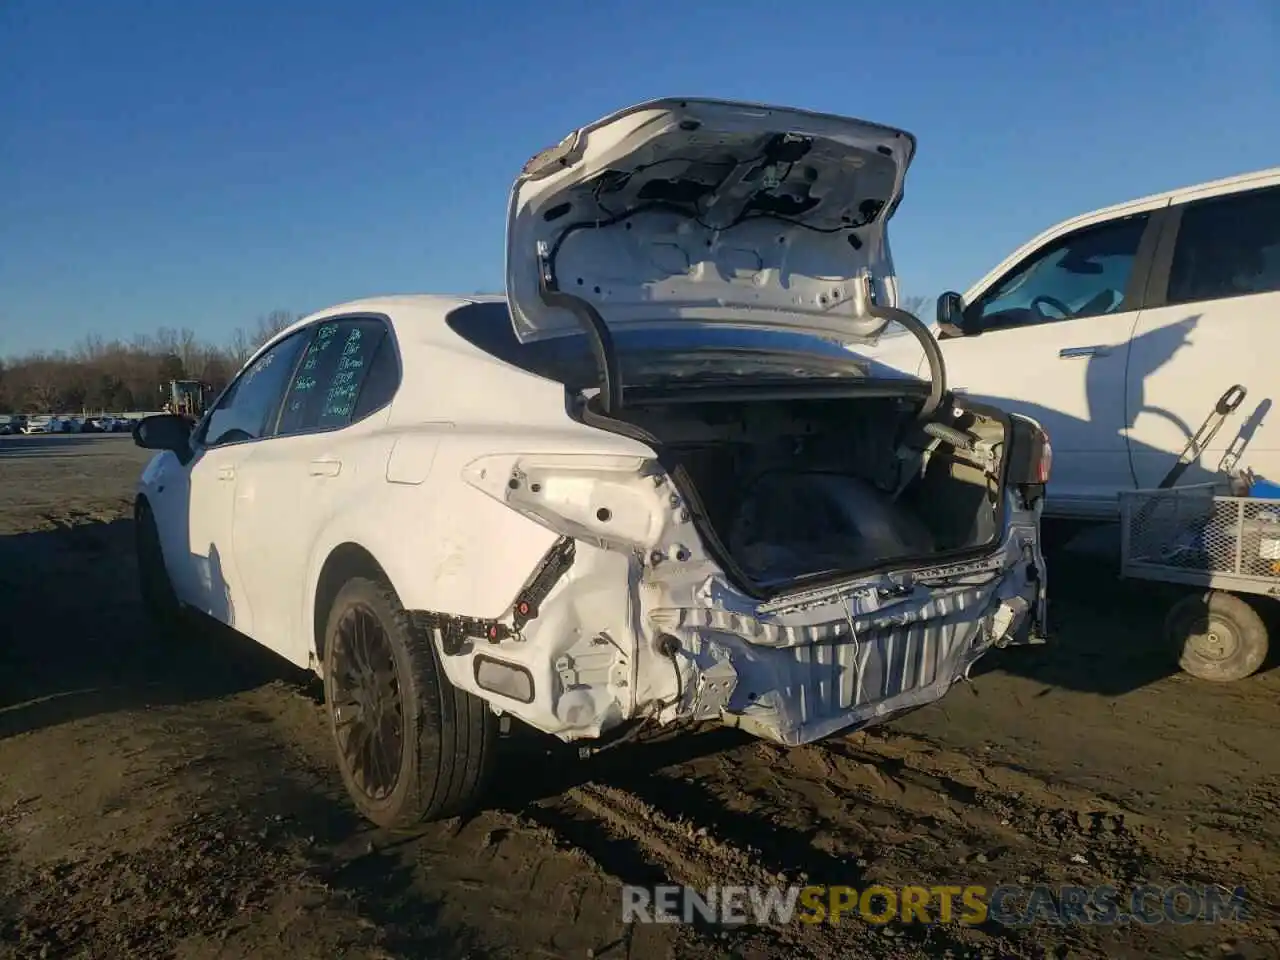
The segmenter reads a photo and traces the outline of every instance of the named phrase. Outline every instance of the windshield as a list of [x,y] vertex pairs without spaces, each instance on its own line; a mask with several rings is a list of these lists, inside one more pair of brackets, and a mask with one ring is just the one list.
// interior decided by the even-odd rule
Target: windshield
[[[786,377],[903,378],[902,371],[882,366],[832,340],[791,332],[719,326],[638,328],[614,332],[614,345],[619,357],[623,382],[632,383],[662,379],[722,379],[747,376],[779,378]],[[447,321],[451,329],[474,346],[505,362],[576,390],[599,385],[599,375],[585,335],[572,335],[523,344],[517,339],[505,303],[485,302],[465,305],[450,312]]]

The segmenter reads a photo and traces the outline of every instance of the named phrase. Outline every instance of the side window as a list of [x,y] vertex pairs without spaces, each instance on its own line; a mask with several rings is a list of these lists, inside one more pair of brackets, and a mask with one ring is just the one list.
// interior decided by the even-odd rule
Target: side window
[[1170,274],[1167,303],[1171,305],[1260,293],[1280,291],[1280,186],[1192,202],[1182,213]]
[[966,320],[985,330],[1029,325],[1113,313],[1122,309],[1138,249],[1150,215],[1140,214],[1085,228],[1056,240],[1032,254],[966,310]]
[[381,346],[388,335],[385,325],[380,321],[368,319],[347,319],[322,322],[302,358],[285,398],[278,431],[282,435],[309,431],[342,428],[357,418],[358,401],[362,395],[362,386],[372,371]]
[[358,399],[353,419],[359,420],[391,401],[399,385],[400,373],[394,339],[389,335],[385,335],[376,348]]
[[312,330],[301,330],[282,340],[256,360],[227,390],[209,416],[204,429],[204,443],[209,446],[216,446],[261,438],[271,433],[284,389],[294,371],[297,360],[310,337]]

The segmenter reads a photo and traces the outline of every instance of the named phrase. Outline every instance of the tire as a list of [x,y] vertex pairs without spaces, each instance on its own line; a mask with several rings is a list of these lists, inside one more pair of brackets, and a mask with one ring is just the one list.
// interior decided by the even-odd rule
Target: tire
[[[445,675],[432,636],[414,625],[388,584],[357,576],[341,587],[331,607],[324,635],[324,680],[326,708],[340,771],[350,797],[365,818],[384,829],[409,829],[421,823],[466,814],[475,808],[490,780],[498,737],[497,719],[483,700],[453,686]],[[379,726],[383,736],[375,736],[366,725],[366,717],[375,712],[384,718]],[[360,643],[354,632],[357,628],[365,632],[364,658],[354,655]],[[369,752],[362,752],[351,742],[358,737],[369,742]],[[371,760],[373,751],[379,751],[379,763]],[[375,671],[382,676],[376,683],[371,678]],[[389,735],[398,726],[399,736]]]
[[160,538],[151,509],[145,500],[140,500],[135,508],[135,547],[141,595],[144,607],[153,624],[162,631],[176,627],[181,611],[181,605],[174,590],[164,562]]
[[1194,677],[1215,682],[1230,682],[1246,678],[1256,672],[1266,659],[1269,643],[1267,627],[1253,607],[1236,595],[1218,591],[1186,595],[1171,608],[1165,622],[1165,636],[1178,655],[1181,669]]

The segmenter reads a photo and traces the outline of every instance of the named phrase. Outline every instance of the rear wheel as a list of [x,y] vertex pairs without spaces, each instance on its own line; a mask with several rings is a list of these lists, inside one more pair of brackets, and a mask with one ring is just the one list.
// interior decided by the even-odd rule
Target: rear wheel
[[325,698],[340,770],[348,792],[363,816],[385,829],[405,829],[418,823],[463,814],[475,806],[490,778],[497,739],[497,720],[482,700],[453,686],[446,678],[431,635],[411,622],[389,585],[357,576],[344,584],[332,604],[326,628],[324,654]]
[[135,507],[135,546],[140,587],[144,607],[153,624],[162,629],[169,629],[175,626],[181,611],[181,607],[165,566],[159,534],[152,511],[146,500],[139,500]]
[[1185,596],[1173,606],[1166,619],[1165,628],[1167,638],[1179,655],[1179,665],[1185,672],[1202,679],[1219,682],[1230,682],[1248,677],[1259,669],[1266,658],[1269,643],[1267,627],[1261,617],[1247,602],[1230,593],[1210,591]]

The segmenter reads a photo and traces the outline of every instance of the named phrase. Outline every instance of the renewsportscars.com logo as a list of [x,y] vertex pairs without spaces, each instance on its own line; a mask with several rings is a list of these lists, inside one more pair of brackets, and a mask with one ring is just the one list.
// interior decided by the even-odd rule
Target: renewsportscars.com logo
[[1248,920],[1246,889],[1184,884],[1165,886],[1145,884],[1124,892],[1115,886],[1033,885],[1000,885],[869,886],[861,889],[850,886],[715,886],[703,889],[672,885],[651,887],[624,886],[622,892],[622,922],[786,925],[794,922],[838,924],[847,919],[875,924],[900,923],[953,923],[972,925],[992,921],[1006,926],[1160,924],[1216,923]]

